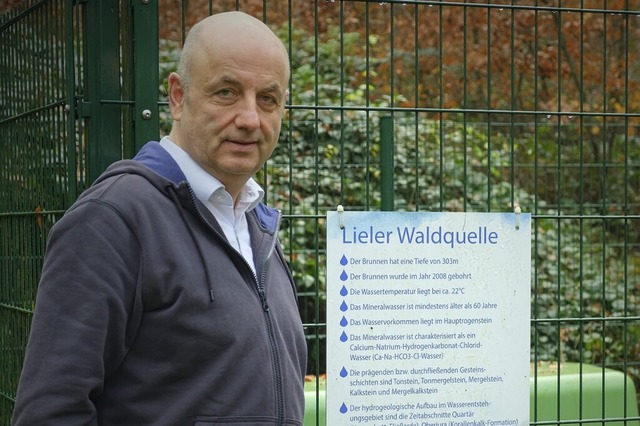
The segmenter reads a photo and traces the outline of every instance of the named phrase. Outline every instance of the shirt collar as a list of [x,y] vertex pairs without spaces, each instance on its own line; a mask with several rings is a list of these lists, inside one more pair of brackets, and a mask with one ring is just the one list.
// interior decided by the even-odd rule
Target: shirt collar
[[[169,153],[179,166],[193,190],[196,197],[205,204],[216,201],[214,195],[224,193],[228,195],[223,184],[216,178],[207,172],[197,163],[190,157],[190,155],[166,136],[161,139],[160,144]],[[256,207],[262,200],[264,195],[264,191],[254,179],[250,178],[244,186],[241,191],[236,202],[236,207],[242,210],[249,211]]]

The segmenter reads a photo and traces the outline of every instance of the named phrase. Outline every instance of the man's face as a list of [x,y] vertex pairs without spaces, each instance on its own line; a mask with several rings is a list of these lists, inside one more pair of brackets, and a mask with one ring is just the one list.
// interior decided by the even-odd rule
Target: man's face
[[187,92],[183,90],[179,76],[173,75],[169,80],[172,99],[172,114],[178,125],[177,135],[172,134],[175,140],[194,160],[231,190],[235,191],[260,169],[273,152],[279,136],[287,93],[288,70],[285,58],[280,46],[248,40],[241,42],[242,35],[233,35],[229,41],[211,46],[204,46],[193,55],[190,64],[190,80]]

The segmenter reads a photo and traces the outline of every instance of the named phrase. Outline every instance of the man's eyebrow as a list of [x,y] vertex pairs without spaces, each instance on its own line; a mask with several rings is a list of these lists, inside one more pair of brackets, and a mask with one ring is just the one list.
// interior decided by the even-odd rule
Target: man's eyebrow
[[281,85],[277,83],[272,83],[266,87],[261,91],[264,93],[274,93],[278,95],[283,95],[284,91],[282,89]]
[[[237,87],[241,87],[242,85],[241,81],[234,77],[229,75],[223,75],[212,82],[211,86],[217,86],[215,85],[225,84]],[[275,81],[259,91],[261,93],[275,93],[281,96],[284,92],[280,84]]]
[[231,76],[227,75],[223,75],[213,81],[213,85],[226,84],[236,86],[240,86],[241,84],[239,80]]

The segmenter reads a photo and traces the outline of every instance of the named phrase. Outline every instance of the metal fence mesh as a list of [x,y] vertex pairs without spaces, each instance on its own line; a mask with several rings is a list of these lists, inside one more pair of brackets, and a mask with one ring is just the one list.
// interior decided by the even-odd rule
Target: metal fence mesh
[[[517,204],[533,216],[531,328],[532,394],[532,424],[559,424],[567,402],[559,397],[547,401],[538,377],[557,377],[576,368],[583,373],[595,366],[624,372],[624,410],[612,414],[605,407],[613,405],[603,393],[594,418],[591,400],[581,394],[571,403],[575,413],[562,424],[639,424],[636,401],[628,402],[634,385],[640,389],[640,45],[640,4],[634,0],[411,1],[321,0],[159,0],[157,20],[158,44],[132,47],[125,42],[148,28],[133,25],[129,1],[119,1],[117,34],[123,47],[114,66],[120,79],[119,95],[98,96],[90,70],[102,66],[100,34],[85,23],[88,15],[114,19],[113,8],[103,1],[15,0],[0,7],[0,333],[0,424],[9,424],[49,228],[104,165],[101,148],[108,145],[125,158],[146,141],[136,140],[135,94],[142,90],[157,96],[159,136],[167,133],[170,123],[163,80],[175,67],[182,40],[193,22],[208,14],[238,9],[263,19],[280,35],[289,49],[292,69],[291,94],[280,143],[259,177],[267,192],[267,202],[282,209],[285,215],[281,236],[299,287],[300,309],[308,335],[310,390],[320,383],[325,366],[325,213],[340,204],[351,210],[378,210],[390,202],[397,211],[512,211]],[[134,66],[135,49],[159,49],[161,87],[132,87],[145,84],[145,73]],[[392,194],[386,192],[381,170],[390,165],[380,156],[381,121],[388,119],[393,123]],[[116,123],[104,122],[122,134],[116,142],[91,129],[97,104],[110,108]],[[313,401],[318,412],[304,421],[309,425],[321,422],[320,398]],[[597,371],[599,384],[610,380],[603,370]],[[553,422],[542,412],[556,414]]]
[[66,29],[62,17],[65,11],[62,2],[32,2],[0,15],[0,159],[0,303],[0,423],[8,425],[35,303],[36,288],[42,264],[48,228],[57,216],[61,214],[75,195],[68,171],[74,155],[69,153],[68,114],[65,110],[67,87]]

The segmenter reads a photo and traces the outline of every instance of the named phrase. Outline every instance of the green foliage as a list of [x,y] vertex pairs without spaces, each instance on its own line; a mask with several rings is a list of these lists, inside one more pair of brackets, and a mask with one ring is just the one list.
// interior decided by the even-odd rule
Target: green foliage
[[[559,125],[553,122],[537,121],[500,126],[484,122],[446,119],[422,112],[394,109],[394,201],[396,210],[475,211],[512,211],[516,204],[541,217],[534,220],[532,268],[532,360],[578,361],[617,366],[640,355],[640,326],[624,319],[639,315],[640,289],[630,278],[640,270],[640,262],[629,252],[637,249],[637,230],[630,221],[612,222],[606,219],[563,218],[563,214],[602,214],[602,206],[626,210],[613,199],[637,202],[639,196],[625,183],[638,178],[638,170],[625,158],[605,175],[607,160],[597,156],[592,145],[584,145],[573,123]],[[392,100],[366,81],[366,64],[361,49],[360,34],[342,34],[334,27],[318,42],[312,35],[299,31],[292,33],[292,68],[290,109],[283,123],[281,142],[258,178],[267,189],[268,203],[282,209],[285,215],[281,235],[299,290],[303,319],[306,324],[322,324],[325,320],[325,213],[340,204],[351,210],[377,210],[381,206],[380,137],[380,117],[390,115]],[[609,159],[616,159],[615,147],[639,154],[638,143],[610,130]],[[323,342],[315,340],[310,357],[320,371],[324,368]],[[617,184],[604,187],[601,179]],[[627,370],[637,377],[637,366]],[[281,32],[287,45],[288,32]],[[400,93],[392,103],[403,100]],[[322,336],[322,327],[314,331]],[[628,241],[616,245],[611,241]]]

